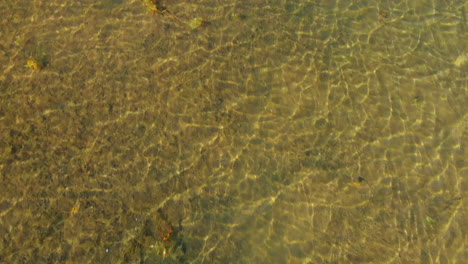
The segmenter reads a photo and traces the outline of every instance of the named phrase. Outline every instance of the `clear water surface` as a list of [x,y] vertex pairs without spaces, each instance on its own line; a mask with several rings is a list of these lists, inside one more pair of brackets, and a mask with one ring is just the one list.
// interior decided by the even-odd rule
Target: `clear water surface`
[[464,263],[468,258],[467,165],[468,77],[468,3],[461,0],[401,0],[392,1],[352,0],[261,0],[249,1],[215,0],[163,0],[155,7],[152,2],[136,0],[68,1],[5,1],[0,4],[0,263]]

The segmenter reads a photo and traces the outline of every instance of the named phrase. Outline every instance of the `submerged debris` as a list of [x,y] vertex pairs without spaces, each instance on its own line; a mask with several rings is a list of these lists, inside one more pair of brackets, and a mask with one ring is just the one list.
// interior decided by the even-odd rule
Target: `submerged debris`
[[189,27],[193,30],[196,29],[200,27],[204,24],[204,22],[203,18],[199,17],[197,17],[193,19],[188,23]]
[[26,67],[34,71],[38,71],[41,70],[44,66],[44,65],[41,61],[36,59],[30,56],[26,63],[25,67]]

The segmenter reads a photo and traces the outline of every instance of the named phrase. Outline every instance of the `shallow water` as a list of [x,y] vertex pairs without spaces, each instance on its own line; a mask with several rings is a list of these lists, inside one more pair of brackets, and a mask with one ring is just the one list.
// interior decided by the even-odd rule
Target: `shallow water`
[[244,1],[206,0],[202,1],[162,0],[159,7],[165,12],[152,12],[141,0],[97,1],[0,1],[0,181],[0,262],[10,263],[463,263],[467,256],[467,154],[468,26],[466,1],[286,1],[272,0]]

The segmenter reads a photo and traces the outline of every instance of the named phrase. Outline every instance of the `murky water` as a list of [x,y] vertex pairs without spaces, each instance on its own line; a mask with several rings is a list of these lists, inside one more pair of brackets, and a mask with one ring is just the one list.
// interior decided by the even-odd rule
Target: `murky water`
[[463,263],[468,257],[467,153],[468,89],[468,4],[464,1],[291,1],[269,0],[247,1],[207,0],[199,1],[163,0],[155,7],[152,2],[132,0],[74,1],[6,1],[0,2],[0,183],[0,263]]

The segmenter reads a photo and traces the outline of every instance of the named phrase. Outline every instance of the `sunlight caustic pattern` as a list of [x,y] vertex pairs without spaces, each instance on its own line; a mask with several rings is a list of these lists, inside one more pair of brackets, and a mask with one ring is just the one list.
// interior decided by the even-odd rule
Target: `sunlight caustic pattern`
[[1,38],[0,43],[0,169],[2,190],[0,196],[0,262],[124,263],[415,263],[461,263],[467,257],[467,167],[466,163],[468,66],[467,4],[463,1],[288,1],[273,0],[245,1],[206,0],[202,1],[168,1],[107,0],[101,1],[3,1],[0,5]]

